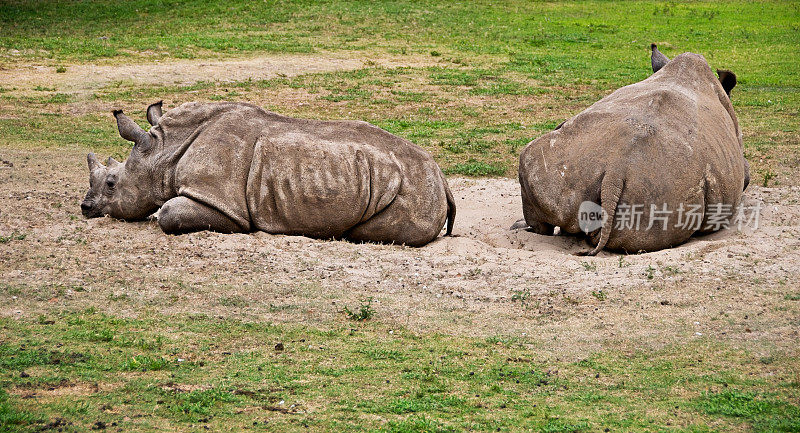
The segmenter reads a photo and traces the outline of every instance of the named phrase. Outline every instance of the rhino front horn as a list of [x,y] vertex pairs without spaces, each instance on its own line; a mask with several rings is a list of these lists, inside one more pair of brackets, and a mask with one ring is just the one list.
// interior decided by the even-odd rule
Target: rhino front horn
[[116,119],[119,132],[121,137],[136,144],[134,145],[141,150],[147,150],[150,146],[150,135],[120,110],[114,110],[113,113]]
[[95,169],[99,168],[101,164],[99,162],[95,154],[93,153],[88,153],[87,156],[87,160],[88,166],[90,171],[94,171]]

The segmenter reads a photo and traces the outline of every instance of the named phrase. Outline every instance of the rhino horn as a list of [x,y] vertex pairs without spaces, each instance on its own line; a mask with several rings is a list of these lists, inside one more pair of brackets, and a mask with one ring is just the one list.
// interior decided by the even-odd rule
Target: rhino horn
[[651,46],[652,53],[651,56],[651,65],[654,73],[659,70],[668,63],[670,59],[658,50],[656,43],[652,43]]
[[114,110],[113,113],[116,119],[119,132],[121,137],[129,141],[134,142],[136,147],[143,151],[149,149],[151,143],[151,139],[150,135],[131,119],[124,114],[121,110]]
[[728,70],[718,69],[717,73],[719,77],[719,80],[723,87],[729,98],[732,89],[736,86],[737,82],[736,75],[732,72]]
[[107,160],[106,165],[110,168],[112,168],[120,164],[119,162],[112,157],[109,157]]
[[158,122],[162,115],[162,107],[163,101],[159,101],[148,106],[146,113],[147,113],[147,121],[153,126],[157,126]]
[[88,153],[87,156],[87,160],[88,166],[90,171],[93,171],[102,166],[94,153]]

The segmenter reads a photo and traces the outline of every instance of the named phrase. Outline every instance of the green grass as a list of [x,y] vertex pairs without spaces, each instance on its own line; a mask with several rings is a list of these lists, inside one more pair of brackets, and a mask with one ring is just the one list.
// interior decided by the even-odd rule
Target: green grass
[[445,174],[457,174],[469,176],[499,176],[505,174],[507,170],[506,166],[502,164],[495,164],[472,160],[467,161],[469,162],[453,165],[444,169]]
[[[4,339],[0,345],[0,426],[5,431],[32,431],[61,418],[78,430],[87,430],[98,422],[133,431],[184,430],[200,424],[214,430],[252,428],[274,431],[333,430],[364,431],[497,431],[569,432],[574,431],[654,431],[669,422],[683,431],[798,431],[800,384],[790,376],[796,364],[788,357],[777,357],[768,365],[756,365],[748,352],[709,341],[645,351],[604,350],[582,361],[561,361],[538,353],[534,343],[523,338],[485,339],[414,333],[375,322],[363,323],[354,328],[352,322],[318,328],[241,321],[196,315],[187,317],[146,314],[137,319],[115,317],[90,311],[50,314],[48,320],[0,319]],[[109,338],[87,338],[87,329]],[[282,342],[285,350],[275,351],[274,342]]]
[[733,391],[724,391],[715,393],[705,393],[696,403],[698,408],[709,414],[742,419],[752,425],[754,430],[759,431],[781,432],[800,431],[800,407],[786,404],[782,401],[766,396],[762,396],[752,393]]
[[[518,153],[524,145],[618,87],[649,76],[649,42],[657,42],[669,57],[688,50],[705,54],[712,67],[733,69],[740,79],[732,97],[744,130],[745,148],[757,183],[780,184],[793,175],[791,156],[797,153],[800,76],[793,63],[799,38],[800,2],[595,2],[472,2],[465,4],[435,0],[408,2],[339,1],[255,2],[215,2],[138,0],[124,3],[99,1],[63,2],[6,2],[0,9],[0,64],[43,61],[56,67],[89,61],[123,62],[192,57],[221,57],[288,52],[340,52],[365,60],[366,67],[359,70],[222,84],[201,81],[193,84],[133,87],[119,83],[98,89],[93,98],[103,102],[136,104],[142,107],[155,100],[249,100],[285,114],[319,118],[356,118],[371,122],[429,149],[448,173],[471,176],[515,176]],[[1,97],[15,107],[16,116],[0,117],[0,131],[12,146],[73,146],[108,151],[118,158],[126,153],[107,116],[89,115],[64,119],[49,118],[61,105],[82,103],[74,94],[47,85],[23,96],[9,94],[4,84]],[[389,55],[429,59],[437,65],[384,69],[371,60]],[[276,94],[307,91],[307,103],[300,108],[295,99],[274,98]],[[501,132],[463,134],[493,129]]]
[[4,243],[8,243],[14,241],[19,241],[24,240],[27,236],[27,235],[23,233],[13,232],[11,234],[4,236],[0,236],[0,244]]
[[375,315],[375,311],[372,305],[373,298],[367,298],[360,301],[359,307],[352,310],[346,306],[344,307],[343,312],[348,319],[355,321],[365,321],[370,319]]
[[[382,50],[431,55],[431,51],[444,56],[473,57],[483,55],[508,55],[507,68],[544,75],[552,79],[628,81],[645,75],[635,63],[651,41],[666,42],[682,50],[706,53],[711,59],[722,56],[733,70],[752,70],[743,66],[752,65],[759,69],[755,75],[745,75],[747,84],[800,86],[796,73],[790,75],[800,13],[796,2],[703,2],[669,3],[646,1],[615,3],[597,1],[561,2],[514,1],[499,3],[483,1],[462,4],[435,0],[387,2],[358,1],[230,2],[139,0],[132,2],[83,1],[66,3],[47,1],[9,1],[0,8],[0,47],[22,51],[25,56],[52,57],[58,60],[78,60],[131,55],[130,51],[150,51],[174,57],[187,57],[255,52],[300,52],[330,50]],[[470,81],[455,75],[454,82]],[[668,56],[675,50],[667,48]]]

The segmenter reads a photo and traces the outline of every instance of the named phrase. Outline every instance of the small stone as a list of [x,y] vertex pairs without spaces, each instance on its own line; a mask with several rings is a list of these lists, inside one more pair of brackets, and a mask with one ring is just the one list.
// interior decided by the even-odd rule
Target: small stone
[[274,350],[278,352],[279,352],[284,350],[284,346],[283,343],[279,342],[275,345]]

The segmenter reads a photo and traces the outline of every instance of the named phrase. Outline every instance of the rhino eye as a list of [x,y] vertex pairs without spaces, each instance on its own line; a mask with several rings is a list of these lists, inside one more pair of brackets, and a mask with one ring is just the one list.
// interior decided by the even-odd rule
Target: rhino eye
[[105,181],[108,188],[114,188],[116,184],[116,180],[114,179],[109,179]]

